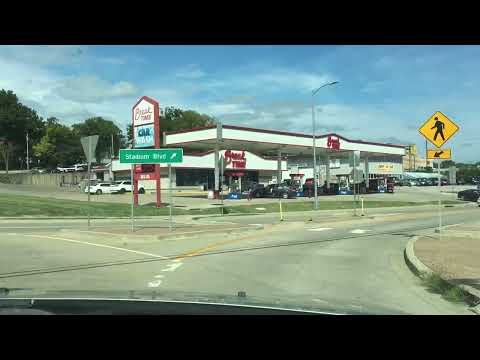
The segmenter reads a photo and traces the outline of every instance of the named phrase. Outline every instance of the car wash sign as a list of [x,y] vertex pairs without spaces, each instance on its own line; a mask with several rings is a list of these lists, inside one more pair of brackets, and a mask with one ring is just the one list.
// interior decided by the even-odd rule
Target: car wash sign
[[155,144],[154,132],[155,134],[154,123],[146,125],[142,125],[134,127],[135,134],[134,135],[134,147],[136,148],[153,147]]

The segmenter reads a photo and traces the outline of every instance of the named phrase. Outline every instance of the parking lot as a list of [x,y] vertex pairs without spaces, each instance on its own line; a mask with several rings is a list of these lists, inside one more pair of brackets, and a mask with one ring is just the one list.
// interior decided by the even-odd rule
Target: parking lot
[[[34,196],[61,199],[87,201],[87,194],[80,192],[79,188],[73,187],[66,188],[58,187],[51,187],[30,185],[0,184],[0,193]],[[410,187],[396,187],[394,194],[386,193],[363,194],[361,195],[365,200],[386,201],[395,201],[424,202],[438,199],[438,188],[433,186],[421,187],[414,186]],[[173,191],[175,206],[185,208],[204,208],[214,206],[218,206],[220,200],[207,199],[207,192],[187,190],[185,191]],[[129,204],[131,201],[131,193],[125,193],[123,194],[113,194],[91,195],[91,202],[101,202],[122,203]],[[458,185],[454,186],[442,186],[442,199],[447,200],[456,200],[458,191],[476,187],[471,185]],[[224,199],[224,204],[230,206],[252,204],[263,204],[279,201],[276,199],[264,198],[250,200],[246,199],[234,200]],[[353,201],[353,195],[331,195],[318,197],[320,202],[333,201],[337,202],[344,201]],[[156,199],[155,192],[147,190],[145,194],[139,195],[139,205],[155,203]],[[283,199],[284,202],[297,202],[312,201],[314,198],[303,197],[299,197],[294,199]],[[169,196],[169,191],[162,191],[162,202],[168,202]]]

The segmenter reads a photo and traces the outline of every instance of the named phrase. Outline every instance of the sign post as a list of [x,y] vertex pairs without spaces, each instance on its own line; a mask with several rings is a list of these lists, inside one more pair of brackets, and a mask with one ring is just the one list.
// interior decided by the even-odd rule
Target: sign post
[[439,197],[438,201],[439,209],[438,207],[439,213],[439,226],[438,230],[440,238],[441,239],[442,219],[442,215],[441,200],[441,169],[440,171],[441,165],[441,160],[439,160],[437,161],[438,173],[438,187]]
[[168,163],[168,167],[169,185],[169,227],[171,232],[173,227],[172,224],[172,203],[173,199],[172,194],[172,178],[171,173],[172,175],[171,169],[171,165],[172,164]]
[[[167,148],[163,148],[159,149],[119,149],[119,159],[121,164],[131,164],[131,179],[132,185],[135,184],[134,170],[135,164],[154,164],[158,165],[162,163],[168,163],[169,183],[169,194],[170,198],[169,203],[170,211],[170,230],[172,230],[172,225],[173,221],[172,216],[172,191],[171,168],[171,163],[183,163],[183,149],[179,148],[175,148],[171,149]],[[134,232],[134,219],[133,212],[135,200],[135,196],[137,192],[136,186],[134,186],[132,190],[132,203],[131,208],[132,230]],[[156,175],[156,179],[160,181],[160,177]]]
[[351,153],[351,159],[350,163],[353,168],[352,174],[353,182],[353,189],[354,209],[354,216],[357,216],[357,188],[356,190],[357,183],[356,185],[357,177],[357,165],[360,161],[360,151],[356,150]]
[[132,192],[131,210],[131,231],[134,232],[134,205],[135,199],[134,201],[135,196],[135,192],[133,187],[134,181],[134,169],[135,165],[133,163],[131,166],[131,179],[132,189],[131,194]]
[[95,151],[98,141],[99,135],[93,135],[91,136],[84,137],[80,139],[87,161],[88,166],[87,177],[88,196],[87,205],[88,227],[90,230],[90,221],[91,223],[90,214],[90,197],[91,163],[94,157]]
[[441,240],[442,219],[441,200],[441,163],[442,159],[451,159],[451,149],[440,149],[459,129],[459,126],[441,112],[437,111],[419,128],[419,132],[437,148],[434,150],[427,150],[427,159],[437,159],[438,175],[438,191],[439,195],[438,202],[438,211],[439,223],[438,232]]
[[223,183],[225,166],[226,166],[224,155],[222,154],[220,157],[220,162],[219,166],[220,172],[220,188],[221,208],[221,216],[225,215],[224,214],[224,208],[223,189]]

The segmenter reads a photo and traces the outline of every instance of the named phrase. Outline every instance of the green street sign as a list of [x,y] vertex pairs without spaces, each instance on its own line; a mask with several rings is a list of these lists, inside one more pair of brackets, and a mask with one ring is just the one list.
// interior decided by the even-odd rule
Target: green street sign
[[163,149],[120,149],[119,157],[120,163],[139,164],[149,164],[172,163],[183,163],[183,149],[180,148],[176,149],[161,148]]

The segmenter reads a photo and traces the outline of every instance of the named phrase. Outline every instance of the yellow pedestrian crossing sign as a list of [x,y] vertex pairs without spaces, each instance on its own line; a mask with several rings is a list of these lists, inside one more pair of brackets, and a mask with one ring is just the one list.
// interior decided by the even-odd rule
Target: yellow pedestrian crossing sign
[[419,132],[430,142],[437,147],[440,147],[448,141],[460,128],[451,120],[441,112],[437,111],[419,128]]
[[436,159],[440,159],[444,160],[447,159],[451,159],[451,149],[428,149],[427,154],[427,158],[430,160]]

